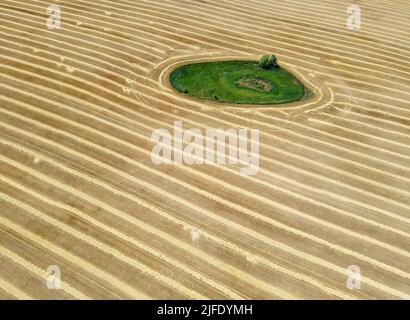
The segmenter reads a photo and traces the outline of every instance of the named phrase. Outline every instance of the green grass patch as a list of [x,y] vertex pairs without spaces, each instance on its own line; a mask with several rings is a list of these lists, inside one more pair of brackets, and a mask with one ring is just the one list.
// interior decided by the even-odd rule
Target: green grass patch
[[296,78],[290,73],[280,67],[267,70],[260,67],[259,62],[253,61],[218,61],[214,62],[207,62],[188,64],[180,67],[173,71],[170,76],[170,82],[175,89],[180,92],[197,98],[237,104],[282,104],[301,100],[307,96],[310,91]]

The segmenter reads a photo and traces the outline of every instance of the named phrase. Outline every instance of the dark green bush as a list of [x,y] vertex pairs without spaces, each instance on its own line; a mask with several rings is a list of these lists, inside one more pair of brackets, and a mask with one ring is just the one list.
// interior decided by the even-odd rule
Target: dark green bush
[[270,58],[269,55],[265,55],[261,57],[259,64],[260,67],[264,69],[271,69],[272,66],[270,62]]
[[259,63],[259,66],[264,69],[268,70],[278,67],[277,59],[274,53],[271,56],[267,55],[262,56]]
[[275,55],[276,54],[272,54],[269,60],[271,66],[274,67],[278,67],[278,64],[277,59]]

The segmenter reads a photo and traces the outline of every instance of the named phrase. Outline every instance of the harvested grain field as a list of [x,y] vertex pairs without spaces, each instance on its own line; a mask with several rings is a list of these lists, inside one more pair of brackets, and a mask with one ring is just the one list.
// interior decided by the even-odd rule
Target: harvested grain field
[[[357,0],[361,10],[360,30],[347,27],[351,0],[252,0],[81,0],[53,1],[61,10],[61,28],[50,28],[50,0],[1,0],[0,11],[0,299],[410,299],[410,2],[403,0]],[[286,105],[269,106],[233,105],[197,100],[176,92],[169,87],[168,74],[178,66],[191,62],[238,59],[255,60],[274,51],[280,64],[304,82],[316,95],[311,99]],[[239,165],[195,165],[181,164],[155,165],[151,159],[153,131],[161,129],[172,131],[175,121],[181,121],[184,128],[259,129],[259,171],[253,175],[241,175]],[[360,270],[361,279],[348,273]]]

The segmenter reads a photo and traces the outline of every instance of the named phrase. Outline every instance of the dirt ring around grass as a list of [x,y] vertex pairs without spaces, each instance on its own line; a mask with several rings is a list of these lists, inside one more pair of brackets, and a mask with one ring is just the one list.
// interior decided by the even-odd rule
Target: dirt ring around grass
[[158,81],[159,87],[163,90],[176,96],[182,101],[186,101],[197,105],[203,108],[214,108],[226,110],[264,110],[309,109],[315,109],[329,102],[333,99],[332,95],[326,85],[307,75],[302,73],[287,63],[280,63],[286,70],[290,72],[312,92],[314,96],[308,100],[304,100],[283,104],[262,105],[254,104],[235,104],[201,99],[182,94],[175,89],[170,82],[169,77],[174,70],[186,64],[203,62],[233,60],[253,60],[257,61],[259,57],[254,55],[241,55],[223,52],[206,51],[201,53],[196,52],[191,54],[179,55],[173,57],[156,66],[156,70],[154,73],[157,77],[153,80]]
[[[303,100],[284,104],[263,105],[243,104],[233,104],[201,99],[182,94],[175,89],[170,82],[169,77],[174,70],[186,64],[212,61],[235,60],[258,60],[260,56],[254,55],[240,55],[235,52],[206,50],[199,51],[179,50],[174,50],[167,52],[164,56],[164,60],[156,65],[147,73],[143,84],[148,86],[157,83],[158,87],[156,90],[165,94],[164,99],[172,103],[176,99],[181,102],[196,106],[200,109],[209,112],[216,112],[221,111],[231,113],[245,113],[269,115],[271,113],[283,113],[291,123],[302,118],[308,118],[310,113],[321,114],[322,110],[332,109],[334,103],[343,106],[336,112],[343,113],[350,111],[350,105],[354,100],[350,89],[345,83],[340,83],[343,89],[338,89],[336,93],[327,83],[329,76],[323,76],[320,69],[311,71],[294,65],[281,59],[280,65],[293,74],[306,87],[313,93],[313,97],[307,100]],[[136,93],[135,98],[146,104],[150,103],[141,95]],[[346,97],[343,99],[338,96],[340,92]]]

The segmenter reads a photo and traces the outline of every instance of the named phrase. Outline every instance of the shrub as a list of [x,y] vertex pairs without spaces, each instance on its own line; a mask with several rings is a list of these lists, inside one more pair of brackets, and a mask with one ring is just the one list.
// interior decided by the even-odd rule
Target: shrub
[[259,65],[260,67],[267,70],[278,67],[277,59],[274,53],[271,56],[267,55],[262,56]]
[[267,55],[265,55],[261,57],[260,61],[259,66],[264,69],[268,69],[267,70],[271,68],[273,66],[270,63],[270,57]]
[[278,64],[277,59],[275,55],[276,54],[272,54],[269,60],[271,66],[274,67],[278,67]]

